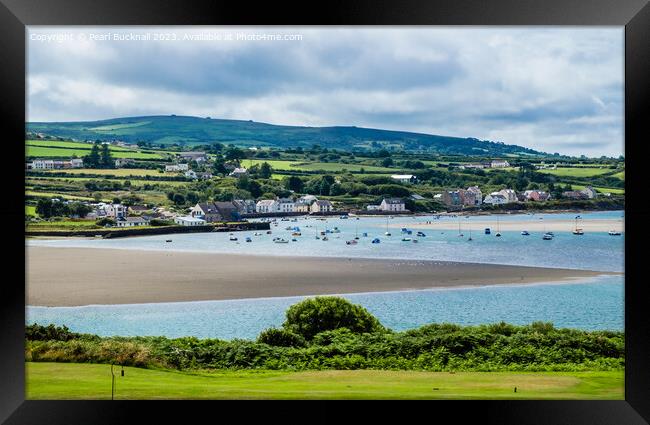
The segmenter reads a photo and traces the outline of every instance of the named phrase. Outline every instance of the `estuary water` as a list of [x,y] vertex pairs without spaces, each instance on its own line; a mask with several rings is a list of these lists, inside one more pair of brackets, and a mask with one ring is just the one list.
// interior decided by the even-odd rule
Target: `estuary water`
[[[272,234],[256,236],[251,232],[233,232],[238,241],[229,241],[229,233],[200,233],[109,239],[27,240],[27,246],[73,247],[276,255],[383,258],[473,262],[623,272],[624,268],[624,236],[610,236],[605,232],[587,232],[582,236],[571,235],[571,229],[556,231],[554,240],[543,241],[539,232],[523,237],[519,231],[502,231],[500,238],[483,233],[483,228],[471,225],[472,221],[497,220],[494,216],[460,218],[463,236],[456,230],[423,230],[425,237],[416,237],[417,228],[408,235],[386,224],[427,222],[432,216],[409,217],[348,219],[333,217],[323,220],[302,217],[296,221],[278,221],[278,226],[271,226]],[[503,321],[516,324],[527,324],[533,321],[551,321],[558,327],[569,327],[590,330],[601,329],[624,330],[624,275],[599,277],[578,282],[456,288],[341,295],[346,299],[364,306],[386,326],[396,330],[412,329],[433,322],[448,322],[462,324],[479,324]],[[193,336],[204,338],[254,338],[264,329],[282,324],[286,308],[306,297],[284,297],[234,300],[69,307],[26,306],[26,323],[67,325],[73,331],[104,335],[162,335],[170,337]],[[621,219],[623,211],[581,213],[584,222],[591,219]],[[285,244],[272,243],[274,237],[293,239],[287,227],[299,227],[301,235],[295,237],[296,241]],[[534,214],[535,219],[574,219],[575,213],[562,214]],[[500,222],[530,220],[530,214],[499,215]],[[329,241],[315,238],[326,229]],[[345,245],[356,236],[360,237],[357,245]],[[417,239],[418,243],[401,241],[403,237]],[[371,244],[372,238],[380,238],[380,244]],[[456,224],[459,219],[444,217],[439,220],[453,220]],[[393,234],[389,237],[384,235],[387,229]],[[468,240],[470,227],[473,241]],[[249,243],[244,241],[247,236],[253,240]],[[172,243],[164,242],[171,237]]]

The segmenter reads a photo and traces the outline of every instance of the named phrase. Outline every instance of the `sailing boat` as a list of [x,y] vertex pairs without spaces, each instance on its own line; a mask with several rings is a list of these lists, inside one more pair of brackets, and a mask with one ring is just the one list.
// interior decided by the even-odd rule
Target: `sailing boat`
[[579,215],[575,217],[575,228],[572,233],[575,235],[583,235],[584,233],[582,229],[577,227],[578,225],[578,219],[581,218]]
[[469,229],[469,236],[468,241],[472,241],[473,240],[471,236],[471,227],[469,226],[468,225]]
[[497,237],[501,237],[501,234],[499,230],[499,218],[497,214],[497,231],[495,235]]
[[385,235],[387,236],[391,236],[391,234],[388,230],[388,218],[387,216],[386,223],[386,230]]
[[358,225],[355,220],[355,238],[353,239],[357,240],[359,239],[358,234]]
[[464,236],[461,232],[461,222],[460,217],[459,215],[458,227],[459,225],[458,232],[458,237],[464,237]]
[[552,240],[554,236],[552,232],[546,232],[546,226],[544,222],[544,231],[543,240]]

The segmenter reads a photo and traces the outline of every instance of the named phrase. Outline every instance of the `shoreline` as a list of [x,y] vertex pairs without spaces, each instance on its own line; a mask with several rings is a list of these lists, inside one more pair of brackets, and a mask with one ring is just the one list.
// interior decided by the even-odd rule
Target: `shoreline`
[[611,272],[423,260],[393,260],[335,257],[305,257],[150,251],[100,248],[93,249],[26,246],[26,305],[37,307],[51,307],[168,302],[205,301],[343,294],[537,283],[564,283],[605,275],[623,275],[618,272]]
[[[497,221],[493,219],[478,219],[472,220],[461,219],[457,220],[433,220],[429,223],[414,223],[400,222],[389,224],[390,228],[399,228],[404,227],[416,229],[425,229],[458,230],[460,225],[462,230],[466,232],[470,229],[478,233],[482,233],[485,228],[489,228],[494,232],[496,231]],[[576,225],[575,220],[567,219],[529,219],[531,220],[501,221],[498,224],[500,231],[533,231],[542,233],[546,231],[563,232],[570,233],[575,229]],[[585,233],[592,233],[596,232],[605,233],[614,230],[624,233],[624,219],[590,219],[588,220],[579,220],[577,226],[582,229]]]

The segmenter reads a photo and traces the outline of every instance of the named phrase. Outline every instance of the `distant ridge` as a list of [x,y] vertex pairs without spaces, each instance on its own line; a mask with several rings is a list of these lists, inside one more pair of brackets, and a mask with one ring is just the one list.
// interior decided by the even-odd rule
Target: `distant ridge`
[[168,115],[156,116],[126,117],[95,121],[77,122],[27,122],[27,131],[78,140],[110,140],[117,139],[133,143],[140,141],[166,145],[177,143],[190,146],[215,142],[245,146],[262,146],[283,148],[310,147],[316,144],[329,149],[351,150],[391,148],[400,149],[411,152],[423,152],[458,155],[479,155],[492,156],[515,155],[548,155],[542,152],[515,145],[509,145],[499,142],[484,141],[473,138],[464,138],[349,126],[315,127],[276,125],[251,121],[206,118],[187,116]]

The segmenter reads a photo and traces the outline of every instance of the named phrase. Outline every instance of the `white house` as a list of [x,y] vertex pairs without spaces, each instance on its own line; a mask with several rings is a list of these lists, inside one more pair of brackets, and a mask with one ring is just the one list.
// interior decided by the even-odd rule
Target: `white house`
[[295,212],[295,203],[292,199],[288,198],[281,198],[277,200],[276,201],[274,205],[274,206],[277,212]]
[[314,213],[319,213],[330,212],[333,210],[333,206],[331,202],[328,200],[317,200],[311,204],[311,212]]
[[410,183],[414,181],[416,176],[408,174],[410,175],[391,175],[391,179],[395,180],[401,183]]
[[96,215],[99,217],[107,217],[119,219],[122,218],[126,218],[128,214],[128,207],[124,205],[120,204],[114,204],[101,203],[97,204]]
[[380,209],[384,211],[397,211],[397,212],[406,210],[404,201],[400,198],[389,198],[387,199],[383,199],[380,205]]
[[248,173],[247,169],[242,167],[237,167],[228,175],[230,176],[239,178],[240,177],[247,175]]
[[266,213],[275,212],[274,208],[275,200],[261,200],[257,202],[256,207],[255,209],[257,213]]
[[126,218],[121,218],[116,221],[117,227],[128,227],[141,226],[145,226],[149,224],[149,220],[146,219],[141,217],[124,217]]
[[379,205],[367,205],[366,209],[368,210],[366,211],[376,211],[381,210],[381,206]]
[[483,203],[491,205],[499,205],[508,203],[507,198],[503,195],[498,192],[493,192],[492,194],[486,195],[483,201]]
[[79,158],[72,158],[70,161],[71,167],[74,168],[82,168],[83,166],[83,160]]
[[189,165],[186,163],[178,163],[180,164],[166,165],[165,167],[165,171],[168,172],[174,172],[185,171],[189,170]]
[[201,226],[206,224],[205,220],[197,218],[190,216],[184,216],[180,217],[176,217],[174,218],[174,222],[183,226]]
[[189,170],[184,173],[185,177],[193,179],[197,179],[198,177],[196,173],[192,170]]
[[508,161],[504,160],[493,160],[492,162],[491,160],[490,167],[493,168],[502,168],[509,167],[510,165]]
[[207,156],[205,152],[193,151],[189,151],[191,152],[182,152],[178,154],[182,159],[190,161],[193,160],[197,162],[207,161]]

